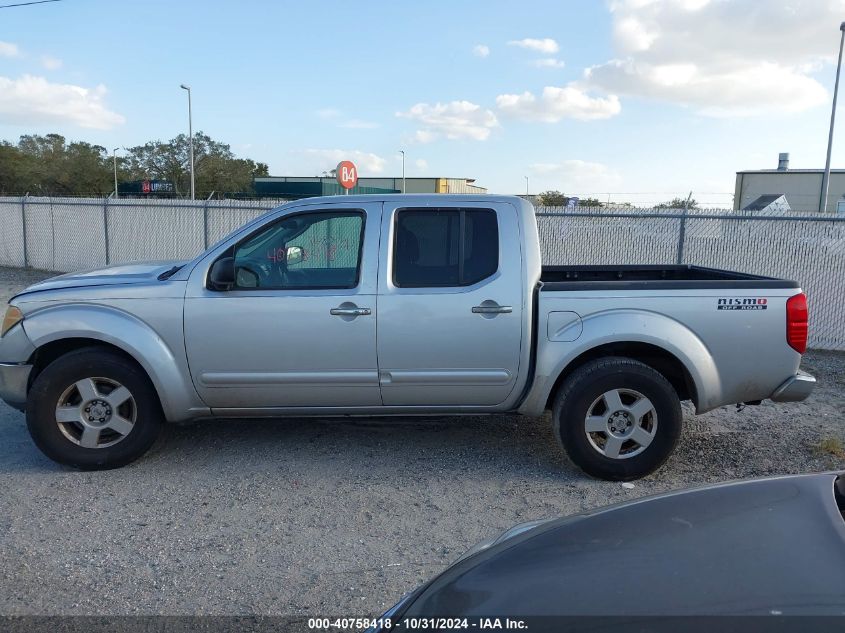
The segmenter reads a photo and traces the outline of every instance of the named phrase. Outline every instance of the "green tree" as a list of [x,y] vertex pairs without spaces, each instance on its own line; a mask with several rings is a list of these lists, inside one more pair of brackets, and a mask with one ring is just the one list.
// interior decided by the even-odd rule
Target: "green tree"
[[18,194],[25,193],[27,179],[26,175],[32,168],[32,161],[19,150],[19,148],[7,141],[3,141],[0,145],[0,194]]
[[[69,142],[60,134],[22,135],[17,144],[0,140],[0,194],[65,195],[109,195],[114,189],[113,158],[104,147],[81,141]],[[234,156],[229,145],[214,140],[200,132],[194,136],[196,180],[197,193],[224,192],[252,192],[254,176],[269,176],[268,164]],[[189,192],[190,170],[190,144],[187,135],[180,135],[168,142],[154,141],[127,150],[126,156],[118,157],[118,180],[158,179],[173,182],[178,192]]]
[[668,202],[655,205],[654,209],[682,209],[687,208],[690,210],[694,210],[699,208],[698,204],[695,199],[690,199],[689,202],[684,198],[676,198]]
[[539,194],[539,200],[542,206],[548,206],[552,207],[557,206],[566,206],[569,199],[566,195],[559,191],[555,190],[549,190]]
[[[194,134],[194,154],[195,186],[199,195],[209,194],[213,191],[222,192],[246,192],[252,190],[253,177],[270,175],[267,164],[235,157],[229,145],[212,139],[201,131]],[[129,149],[126,163],[130,179],[158,179],[173,182],[177,193],[184,194],[190,190],[190,144],[188,135],[181,134],[169,141],[154,141]]]
[[22,135],[16,147],[7,142],[0,144],[0,191],[7,193],[30,193],[34,195],[73,195],[90,194],[103,195],[113,190],[110,165],[105,148],[84,142],[75,142],[68,144],[63,136],[56,134],[43,135]]
[[582,199],[578,202],[579,207],[600,208],[606,206],[602,202],[595,198],[586,198]]

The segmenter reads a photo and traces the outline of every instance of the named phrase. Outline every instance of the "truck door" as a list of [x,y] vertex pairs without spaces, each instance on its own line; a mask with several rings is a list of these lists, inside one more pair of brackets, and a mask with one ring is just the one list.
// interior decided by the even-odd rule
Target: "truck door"
[[505,401],[514,387],[519,369],[523,317],[527,296],[522,287],[522,251],[517,209],[508,203],[466,203],[458,207],[407,206],[388,201],[383,212],[380,253],[378,341],[379,379],[384,406],[494,406]]
[[256,229],[218,257],[234,257],[236,279],[230,290],[208,289],[207,277],[211,262],[201,264],[193,272],[186,295],[184,314],[185,344],[192,376],[197,391],[209,407],[220,409],[245,409],[287,407],[381,406],[376,357],[376,270],[382,202],[372,203],[306,205]]

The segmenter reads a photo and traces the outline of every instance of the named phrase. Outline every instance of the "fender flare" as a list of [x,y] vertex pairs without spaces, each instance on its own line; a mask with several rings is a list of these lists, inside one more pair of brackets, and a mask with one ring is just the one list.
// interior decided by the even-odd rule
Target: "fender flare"
[[123,351],[133,358],[146,372],[158,394],[165,417],[168,421],[179,421],[194,417],[199,409],[207,412],[208,408],[202,402],[191,381],[186,359],[179,359],[157,333],[140,319],[124,311],[115,308],[98,305],[75,303],[43,308],[27,316],[22,323],[28,337],[37,350],[45,345],[59,340],[75,338],[90,339],[109,344]]
[[[679,321],[655,312],[632,309],[615,309],[594,313],[582,319],[583,332],[575,341],[558,343],[545,340],[540,346],[542,350],[538,356],[535,383],[518,412],[531,415],[541,415],[558,378],[567,371],[573,361],[584,353],[609,344],[630,343],[645,343],[660,349],[676,358],[685,368],[692,380],[698,397],[696,413],[703,413],[720,405],[722,391],[721,378],[712,354],[702,340],[691,330]],[[547,335],[542,328],[539,336]]]

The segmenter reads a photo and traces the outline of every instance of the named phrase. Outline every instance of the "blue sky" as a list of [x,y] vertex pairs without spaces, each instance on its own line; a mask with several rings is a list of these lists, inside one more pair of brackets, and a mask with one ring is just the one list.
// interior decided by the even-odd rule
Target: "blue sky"
[[[526,174],[531,192],[557,188],[569,194],[645,203],[658,202],[692,190],[699,201],[729,205],[736,170],[775,167],[779,151],[790,151],[793,167],[823,167],[840,20],[845,19],[845,0],[687,0],[390,2],[146,1],[64,0],[55,3],[0,10],[0,137],[14,141],[20,134],[56,132],[111,148],[171,137],[186,130],[186,96],[179,83],[193,86],[194,128],[230,144],[237,154],[269,163],[273,175],[314,175],[348,157],[357,162],[362,175],[399,175],[399,149],[406,150],[408,176],[466,176],[497,193],[524,192]],[[834,167],[845,167],[845,140],[834,146]]]

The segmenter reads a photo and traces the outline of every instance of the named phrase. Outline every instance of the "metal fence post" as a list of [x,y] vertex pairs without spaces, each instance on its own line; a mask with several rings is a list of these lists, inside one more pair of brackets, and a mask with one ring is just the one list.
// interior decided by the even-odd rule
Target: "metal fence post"
[[104,244],[105,250],[105,264],[110,265],[109,246],[108,215],[109,197],[104,198],[103,211]]
[[26,199],[28,194],[21,198],[21,214],[22,224],[23,250],[24,268],[28,267],[27,233],[27,229],[25,207]]
[[677,254],[677,259],[676,263],[680,266],[683,262],[683,258],[685,239],[686,226],[689,207],[692,195],[691,191],[684,206],[683,213],[680,222],[680,226],[678,243]]
[[204,245],[204,249],[207,250],[209,245],[208,230],[208,211],[209,213],[208,204],[208,199],[205,200],[203,207],[203,225]]

